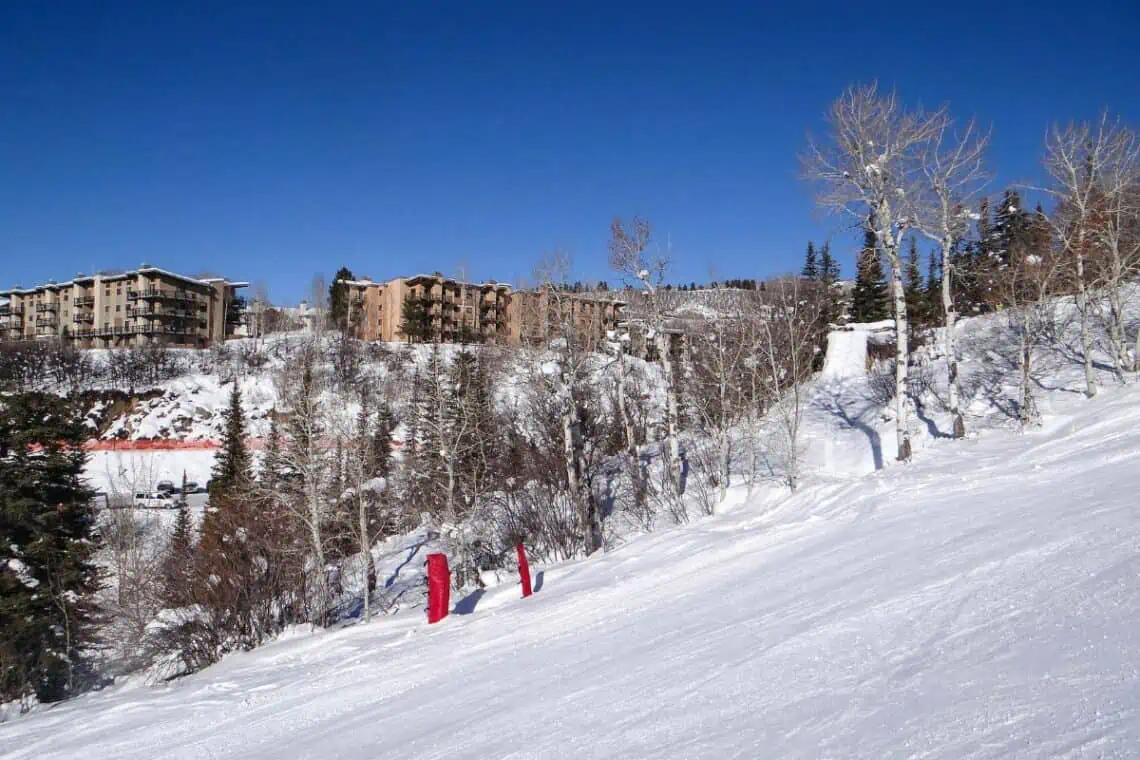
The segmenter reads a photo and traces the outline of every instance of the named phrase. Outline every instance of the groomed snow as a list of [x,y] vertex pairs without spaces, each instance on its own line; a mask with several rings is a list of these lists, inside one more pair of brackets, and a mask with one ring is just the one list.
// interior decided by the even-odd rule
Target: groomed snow
[[1140,524],[1134,504],[1140,481],[1140,388],[1110,388],[1092,402],[1064,393],[1041,431],[1023,435],[995,430],[965,441],[932,440],[912,464],[848,478],[818,479],[790,499],[763,494],[715,518],[636,539],[608,554],[545,570],[536,596],[520,601],[516,585],[504,585],[456,605],[467,612],[429,628],[414,611],[329,633],[298,632],[251,653],[234,655],[204,672],[158,688],[117,686],[0,726],[0,756],[8,760],[62,758],[185,758],[456,759],[514,758],[1125,757],[1140,748]]

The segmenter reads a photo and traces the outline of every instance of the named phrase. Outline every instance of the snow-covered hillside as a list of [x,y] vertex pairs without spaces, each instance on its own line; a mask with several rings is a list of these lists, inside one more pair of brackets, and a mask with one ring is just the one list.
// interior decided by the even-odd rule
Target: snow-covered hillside
[[[512,583],[455,602],[456,614],[430,629],[414,608],[364,625],[287,637],[160,688],[129,681],[0,726],[0,758],[370,758],[910,757],[1127,757],[1140,747],[1140,526],[1133,497],[1140,484],[1140,387],[1110,385],[1093,401],[1069,391],[1079,373],[1060,369],[1043,383],[1044,428],[1019,435],[999,412],[1011,392],[986,351],[1001,350],[999,317],[964,325],[971,439],[944,439],[945,422],[934,411],[916,423],[923,431],[912,465],[891,467],[890,421],[852,333],[811,391],[804,427],[810,470],[799,493],[733,490],[720,515],[642,537],[590,559],[539,569],[538,594],[523,601]],[[938,371],[936,350],[926,360]]]

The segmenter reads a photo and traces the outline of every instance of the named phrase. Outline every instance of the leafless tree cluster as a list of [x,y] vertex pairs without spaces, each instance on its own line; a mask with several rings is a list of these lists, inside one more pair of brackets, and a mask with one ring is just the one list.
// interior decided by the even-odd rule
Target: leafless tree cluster
[[1107,352],[1119,377],[1136,370],[1136,356],[1130,352],[1130,344],[1140,340],[1140,330],[1133,342],[1129,340],[1125,306],[1130,294],[1129,284],[1135,282],[1140,271],[1140,139],[1132,129],[1105,114],[1096,122],[1051,127],[1046,137],[1044,165],[1052,181],[1045,189],[1056,202],[1050,218],[1054,241],[1063,256],[1066,289],[1074,293],[1087,395],[1094,396],[1097,391],[1093,354],[1097,344],[1092,331],[1099,323],[1107,339]]
[[[907,306],[904,292],[902,251],[905,239],[929,224],[932,193],[946,197],[954,209],[958,176],[973,172],[967,156],[976,152],[979,160],[982,148],[948,146],[948,111],[944,108],[931,112],[906,108],[894,93],[882,93],[875,84],[851,87],[828,109],[828,134],[824,141],[811,140],[803,159],[805,175],[819,187],[817,202],[822,208],[850,216],[871,228],[878,248],[889,264],[896,337],[896,378],[895,411],[899,461],[907,461],[911,455],[909,422],[913,405],[908,393],[909,337]],[[950,236],[955,231],[952,219],[934,227],[950,226]]]

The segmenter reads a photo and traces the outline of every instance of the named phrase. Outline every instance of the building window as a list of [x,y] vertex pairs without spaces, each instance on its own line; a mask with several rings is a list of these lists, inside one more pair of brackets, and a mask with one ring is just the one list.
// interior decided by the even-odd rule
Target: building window
[[116,312],[121,312],[121,305],[116,305]]
[[108,305],[106,306],[105,307],[105,313],[109,313],[110,311],[110,306]]

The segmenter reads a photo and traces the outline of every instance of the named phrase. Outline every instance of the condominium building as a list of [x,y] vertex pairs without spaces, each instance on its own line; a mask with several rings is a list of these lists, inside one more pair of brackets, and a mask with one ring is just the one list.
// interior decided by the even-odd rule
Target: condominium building
[[409,338],[415,326],[405,325],[405,303],[411,303],[424,331],[446,343],[470,339],[488,343],[515,344],[538,341],[550,336],[555,312],[563,308],[569,309],[580,329],[601,336],[616,325],[621,313],[622,302],[561,293],[558,297],[532,291],[516,291],[508,284],[496,282],[473,283],[432,273],[376,283],[369,279],[341,281],[347,292],[346,326],[350,333],[364,340],[399,341]]
[[408,337],[404,332],[404,303],[414,301],[420,310],[425,330],[445,342],[457,342],[463,335],[476,336],[484,342],[505,342],[508,319],[507,307],[511,291],[510,285],[494,282],[472,283],[439,275],[417,275],[383,282],[366,279],[341,282],[347,291],[348,299],[346,325],[349,333],[366,340],[398,341]]
[[137,270],[114,274],[80,275],[66,282],[49,282],[29,289],[15,288],[0,293],[8,302],[0,306],[0,340],[59,339],[82,348],[107,348],[139,346],[151,343],[196,348],[223,341],[233,334],[241,319],[241,302],[236,293],[248,283],[229,281],[223,278],[193,278],[145,265]]
[[607,332],[615,328],[622,316],[623,302],[593,296],[560,291],[539,290],[535,291],[519,291],[511,294],[510,312],[514,317],[508,331],[508,343],[540,343],[549,339],[561,337],[563,331],[569,328],[580,338],[596,345],[605,339]]

